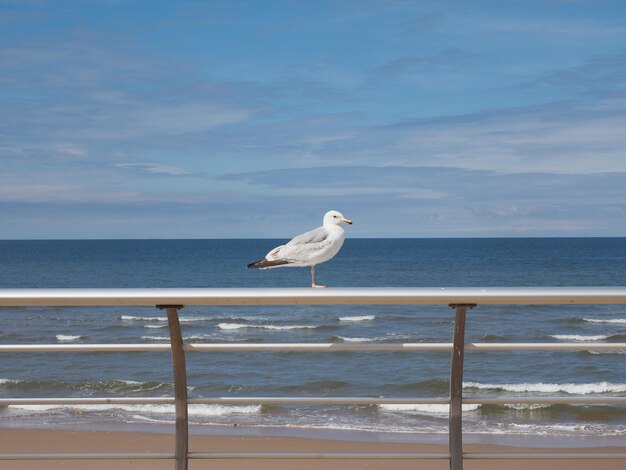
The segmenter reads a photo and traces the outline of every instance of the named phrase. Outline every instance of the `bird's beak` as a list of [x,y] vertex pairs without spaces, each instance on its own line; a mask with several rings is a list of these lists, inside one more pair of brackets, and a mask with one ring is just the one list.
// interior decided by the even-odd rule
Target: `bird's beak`
[[349,224],[352,225],[352,221],[348,219],[343,219],[342,218],[341,223],[345,224]]

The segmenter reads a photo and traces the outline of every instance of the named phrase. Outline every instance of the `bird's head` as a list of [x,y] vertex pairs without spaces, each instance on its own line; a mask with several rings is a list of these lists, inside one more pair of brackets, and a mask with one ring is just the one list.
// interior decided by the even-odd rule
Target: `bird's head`
[[325,214],[323,221],[323,225],[335,225],[348,224],[352,224],[351,220],[345,218],[339,211],[331,210]]

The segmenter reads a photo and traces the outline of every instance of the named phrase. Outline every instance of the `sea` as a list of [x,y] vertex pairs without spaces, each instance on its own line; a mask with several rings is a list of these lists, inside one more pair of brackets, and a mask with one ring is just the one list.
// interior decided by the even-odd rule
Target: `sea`
[[[336,258],[318,267],[316,282],[335,287],[626,286],[626,238],[386,239],[348,239]],[[254,239],[194,240],[68,240],[0,241],[0,288],[265,287],[310,287],[310,273],[307,267],[249,271],[246,266],[286,240]],[[438,351],[312,352],[187,352],[189,397],[262,396],[447,397],[450,353]],[[444,305],[420,306],[394,305],[304,306],[184,307],[180,312],[184,341],[198,343],[330,342],[334,343],[451,342],[454,311]],[[191,432],[202,434],[274,434],[401,441],[446,442],[448,428],[447,405],[338,406],[190,405]],[[0,398],[53,397],[143,397],[174,396],[170,354],[165,352],[75,353],[0,353]],[[467,351],[465,359],[464,392],[466,397],[531,396],[624,396],[626,392],[626,351],[547,351],[487,352]],[[155,308],[0,307],[0,344],[168,343],[166,314]],[[466,441],[497,442],[502,439],[520,443],[541,443],[547,436],[569,442],[626,443],[626,406],[540,405],[464,405],[463,429]],[[626,305],[480,306],[468,312],[466,340],[472,342],[626,342]],[[174,426],[173,405],[33,405],[0,407],[0,427],[33,427],[170,432]]]

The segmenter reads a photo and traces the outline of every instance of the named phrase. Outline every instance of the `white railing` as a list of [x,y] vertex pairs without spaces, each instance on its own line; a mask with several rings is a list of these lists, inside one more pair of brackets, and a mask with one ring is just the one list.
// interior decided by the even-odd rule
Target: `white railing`
[[[0,453],[0,460],[159,459],[173,459],[177,470],[186,469],[190,459],[448,459],[453,470],[462,469],[464,459],[526,459],[581,458],[626,459],[626,453],[577,452],[573,453],[507,453],[463,452],[462,437],[462,404],[626,404],[626,397],[537,397],[463,398],[462,393],[464,351],[556,350],[561,351],[594,350],[626,350],[626,343],[464,343],[466,311],[480,304],[508,304],[537,305],[560,304],[626,304],[626,287],[557,287],[553,288],[345,288],[318,290],[308,289],[0,289],[0,307],[49,306],[155,306],[167,311],[171,344],[0,344],[0,353],[42,352],[69,352],[172,351],[175,397],[14,398],[0,399],[0,405],[175,404],[176,422],[176,447],[174,452],[146,453]],[[356,405],[395,404],[450,404],[449,451],[432,453],[310,453],[274,452],[262,453],[188,452],[188,409],[189,404]],[[289,397],[237,397],[187,398],[185,352],[218,351],[288,351],[451,351],[450,382],[450,395],[446,398]],[[349,344],[321,343],[221,344],[183,344],[177,311],[185,305],[299,305],[339,304],[432,304],[449,305],[457,310],[452,343],[371,343]]]

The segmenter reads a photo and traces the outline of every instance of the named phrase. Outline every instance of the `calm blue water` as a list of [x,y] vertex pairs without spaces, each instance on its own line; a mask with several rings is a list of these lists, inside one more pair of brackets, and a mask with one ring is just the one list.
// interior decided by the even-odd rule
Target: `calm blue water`
[[[336,259],[318,267],[318,282],[332,286],[626,286],[626,239],[589,239],[348,239]],[[307,287],[311,279],[308,269],[247,270],[245,266],[285,240],[136,240],[132,241],[0,241],[0,288],[93,287]],[[447,394],[449,353],[427,352],[308,353],[290,352],[254,352],[246,353],[188,353],[190,396],[308,396],[443,397]],[[453,311],[444,306],[304,306],[300,307],[189,307],[180,311],[184,336],[190,342],[447,342],[451,340]],[[0,354],[0,397],[91,396],[171,396],[173,392],[169,353],[92,353]],[[529,395],[574,395],[623,396],[626,391],[624,352],[467,352],[464,389],[468,396]],[[447,431],[446,406],[328,407],[197,406],[190,407],[191,420],[198,428],[231,425],[405,433]],[[149,308],[1,308],[0,343],[115,343],[168,341],[164,312]],[[480,306],[469,313],[466,340],[503,342],[598,341],[626,342],[626,306]],[[626,436],[626,408],[617,406],[554,406],[467,406],[464,431],[479,434],[526,435]],[[0,409],[0,426],[73,424],[93,427],[141,423],[148,427],[172,422],[171,406],[101,406],[95,407],[13,406]]]

